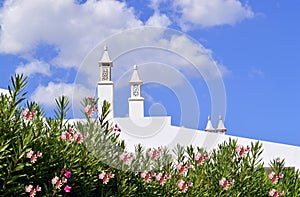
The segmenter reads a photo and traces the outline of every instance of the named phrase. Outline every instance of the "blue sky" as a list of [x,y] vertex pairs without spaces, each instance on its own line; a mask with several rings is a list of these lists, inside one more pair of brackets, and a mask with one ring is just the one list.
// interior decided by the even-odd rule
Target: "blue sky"
[[[299,1],[282,1],[277,0],[263,1],[212,0],[208,1],[160,0],[96,1],[47,1],[32,0],[22,1],[9,1],[0,1],[0,70],[0,87],[5,89],[10,82],[10,76],[17,72],[23,72],[29,75],[28,98],[39,102],[44,108],[48,116],[51,116],[55,98],[61,93],[71,96],[74,88],[84,95],[91,93],[82,86],[75,86],[73,82],[80,76],[84,60],[92,50],[102,45],[111,36],[133,28],[140,28],[152,26],[175,29],[199,44],[199,48],[207,50],[207,54],[220,69],[226,92],[226,113],[221,115],[226,117],[225,125],[228,129],[228,134],[300,146],[298,122],[300,118],[300,95],[299,91],[300,59],[300,31],[299,22],[300,14],[297,9],[300,5]],[[207,116],[212,113],[211,104],[211,97],[207,83],[200,75],[194,76],[184,67],[174,66],[187,79],[196,93],[199,106],[191,106],[190,112],[182,118],[181,99],[176,96],[176,91],[180,91],[181,85],[171,83],[164,86],[158,83],[144,83],[143,92],[146,101],[145,106],[145,115],[153,114],[157,115],[166,114],[172,116],[172,124],[194,127],[201,129],[205,128]],[[128,53],[117,59],[114,68],[115,79],[124,75],[124,82],[130,75],[132,65],[136,62],[131,62],[133,55],[142,56],[153,52],[144,51],[133,53]],[[118,90],[123,99],[117,103],[116,115],[123,116],[127,114],[127,98],[129,94],[127,84],[121,86]],[[118,47],[127,46],[140,40],[134,39],[125,39]],[[152,57],[145,63],[138,58],[134,59],[141,68],[146,68]],[[117,50],[116,46],[108,46],[113,58]],[[182,47],[192,51],[188,42],[182,46],[176,42],[178,48]],[[171,60],[165,62],[163,56],[154,60],[172,64]],[[195,125],[193,121],[197,115],[199,111],[199,125]],[[171,47],[175,44],[168,40],[166,47]],[[91,66],[97,70],[97,61]],[[103,51],[98,50],[99,60]],[[216,117],[213,121],[215,126],[217,122]]]

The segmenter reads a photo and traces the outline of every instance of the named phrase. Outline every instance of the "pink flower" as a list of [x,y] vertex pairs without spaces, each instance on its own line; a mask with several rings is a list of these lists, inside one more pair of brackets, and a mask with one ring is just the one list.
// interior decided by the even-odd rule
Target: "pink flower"
[[109,178],[106,174],[103,179],[103,184],[107,184],[109,182]]
[[225,181],[223,185],[223,189],[226,190],[227,190],[229,186],[229,182],[227,181]]
[[51,181],[53,185],[56,184],[59,179],[56,175]]
[[35,163],[37,159],[37,157],[35,153],[34,156],[33,154],[30,160],[31,163]]
[[29,193],[33,188],[33,186],[31,185],[29,185],[25,187],[25,191]]
[[156,173],[155,172],[151,172],[151,177],[156,177]]
[[75,132],[73,136],[74,140],[77,140],[78,136],[79,138],[79,133],[76,132],[76,134]]
[[87,105],[84,107],[84,112],[86,113],[88,117],[92,117],[92,115],[93,115],[95,111],[97,111],[98,108],[94,105],[95,106]]
[[184,184],[181,189],[183,190],[180,192],[185,193],[186,193],[186,192],[188,188],[187,184]]
[[192,182],[188,182],[187,186],[188,184],[188,187],[192,187],[193,185],[193,183]]
[[105,171],[104,173],[103,171],[100,175],[99,173],[99,179],[103,179],[106,175]]
[[70,178],[72,173],[70,171],[66,171],[64,175],[68,180]]
[[41,191],[41,186],[40,188],[38,184],[34,189],[32,185],[28,185],[30,186],[26,186],[25,189],[26,192],[29,193],[29,196],[32,197],[36,195],[36,191],[37,192]]
[[283,196],[284,195],[284,191],[282,190],[279,191],[281,192],[278,192],[274,189],[273,189],[269,191],[268,195],[271,196],[276,197]]
[[168,174],[166,174],[165,177],[165,179],[170,179],[170,175]]
[[103,173],[99,174],[99,179],[102,179],[103,180],[103,184],[107,184],[109,182],[110,178],[114,178],[114,174],[110,173],[111,174],[106,174],[105,172],[101,172]]
[[175,168],[178,170],[179,170],[180,175],[181,174],[183,174],[190,168],[191,168],[190,164],[185,164],[185,165],[182,163],[178,163],[180,164],[177,164]]
[[156,175],[156,180],[158,180],[159,181],[162,177],[162,173],[160,173]]
[[179,170],[182,168],[183,164],[184,163],[180,163],[176,165],[176,169]]
[[90,111],[91,106],[90,105],[86,105],[84,108],[84,112],[87,113]]
[[272,171],[268,176],[269,179],[273,179],[273,178],[275,175],[274,171],[273,173]]
[[202,155],[201,153],[197,153],[194,157],[194,160],[198,161],[198,165],[202,165],[206,159],[207,160],[209,158],[208,155]]
[[180,180],[177,186],[178,186],[178,188],[182,189],[183,186],[185,182],[182,180]]
[[284,191],[282,189],[279,193],[279,196],[283,196],[284,195]]
[[25,116],[30,112],[28,108],[22,111],[22,115]]
[[269,179],[272,180],[272,184],[276,184],[277,183],[279,178],[283,178],[285,176],[281,173],[280,172],[278,176],[273,172],[271,172],[268,176]]
[[67,184],[64,188],[64,191],[68,193],[71,192],[72,187],[71,187],[68,185]]
[[141,173],[141,178],[145,178],[147,176],[148,172],[146,171],[145,171]]
[[134,156],[133,153],[127,153],[126,151],[122,153],[121,153],[119,157],[119,159],[123,161],[124,164],[126,164],[132,160]]
[[236,152],[240,157],[244,157],[246,153],[248,153],[250,151],[250,147],[248,145],[246,148],[240,145],[236,147]]
[[147,173],[146,177],[145,178],[145,182],[147,182],[147,183],[151,181],[151,177],[150,174]]
[[202,154],[201,153],[197,153],[194,157],[194,160],[198,161],[202,156]]
[[73,128],[69,128],[68,131],[69,134],[74,134],[75,133]]
[[161,177],[160,181],[159,179],[160,185],[164,185],[164,184],[166,181],[165,177]]
[[36,116],[36,110],[30,111],[28,108],[22,111],[22,116],[25,117],[25,118],[28,122],[35,114]]
[[151,148],[150,150],[149,148],[148,155],[148,156],[155,160],[159,158],[157,157],[159,157],[161,152],[161,148],[155,149],[156,148]]
[[64,140],[62,141],[66,140],[66,132],[62,132],[61,136],[61,140]]
[[82,134],[78,133],[77,132],[78,138],[77,136],[76,141],[79,145],[83,140],[83,138]]
[[36,154],[36,155],[38,158],[42,156],[42,154],[39,150]]
[[26,158],[31,158],[34,153],[31,149],[26,155]]
[[126,156],[126,152],[124,152],[120,154],[119,158],[120,160],[124,160]]
[[59,180],[58,180],[55,185],[56,190],[57,189],[61,189],[59,188],[61,187],[63,183]]
[[41,192],[41,187],[38,185],[37,185],[35,190],[39,192],[40,190]]
[[61,182],[63,184],[67,182],[67,179],[64,177],[62,177]]
[[227,190],[228,189],[230,185],[234,184],[234,179],[230,179],[229,181],[225,180],[227,179],[223,177],[223,179],[222,177],[219,181],[219,185],[224,187],[222,188],[225,190]]
[[275,191],[277,190],[273,189],[269,191],[268,195],[271,196],[275,196],[273,195],[277,192]]
[[279,173],[278,177],[281,178],[283,178],[285,176],[281,173]]
[[31,196],[29,197],[32,197],[36,195],[36,191],[37,190],[33,189],[31,190],[29,195]]
[[117,133],[121,132],[121,130],[118,126],[117,124],[113,124],[115,125],[111,127],[110,130],[111,131],[115,133]]
[[73,140],[72,134],[70,133],[66,133],[66,138],[69,142]]
[[22,114],[26,119],[28,122],[30,120],[32,115],[30,111],[28,110],[30,109],[26,109],[22,111]]
[[223,178],[219,180],[219,185],[223,186],[226,181],[226,178],[223,177]]
[[107,176],[110,178],[114,178],[115,175],[111,173]]

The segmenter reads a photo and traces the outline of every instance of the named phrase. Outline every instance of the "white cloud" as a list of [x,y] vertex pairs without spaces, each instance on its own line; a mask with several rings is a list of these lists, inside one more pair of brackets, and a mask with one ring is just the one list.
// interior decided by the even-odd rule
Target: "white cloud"
[[23,74],[28,77],[33,75],[36,74],[42,74],[48,76],[52,75],[51,74],[50,69],[50,65],[47,63],[42,61],[36,60],[33,61],[29,63],[24,65],[23,63],[22,63],[17,67],[16,72],[17,73]]
[[170,19],[164,14],[160,14],[157,12],[156,12],[147,20],[146,25],[150,26],[161,27],[168,27],[171,23]]
[[58,52],[58,56],[50,63],[65,67],[74,67],[78,66],[86,54],[90,50],[99,42],[108,36],[125,29],[135,27],[141,26],[142,22],[135,17],[133,9],[126,6],[126,3],[114,0],[108,1],[104,1],[89,0],[85,3],[80,5],[72,0],[66,0],[62,1],[58,0],[29,0],[23,1],[7,0],[4,4],[0,11],[0,22],[1,26],[0,37],[0,52],[5,53],[27,55],[35,51],[38,44],[42,42],[55,46]]
[[34,92],[31,96],[30,99],[35,101],[47,107],[51,107],[55,106],[55,99],[63,95],[68,97],[69,99],[73,101],[73,109],[74,107],[77,111],[80,107],[80,103],[84,97],[94,96],[95,93],[89,90],[83,86],[79,84],[58,83],[49,82],[47,86],[40,85]]
[[[187,30],[191,28],[200,27],[209,27],[223,25],[233,25],[238,22],[244,19],[249,18],[253,18],[254,14],[250,7],[246,4],[244,5],[238,0],[208,0],[204,1],[194,0],[173,0],[175,1],[167,0],[152,0],[151,7],[155,10],[161,9],[162,12],[164,9],[169,10],[171,6],[171,12],[177,17],[175,20],[180,26],[183,30]],[[169,5],[169,7],[165,7],[159,6],[163,3]]]

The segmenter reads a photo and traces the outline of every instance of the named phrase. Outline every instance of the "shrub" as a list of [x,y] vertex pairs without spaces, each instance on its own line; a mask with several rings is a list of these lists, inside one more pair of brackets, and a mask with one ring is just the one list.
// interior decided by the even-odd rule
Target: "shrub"
[[299,170],[284,167],[284,160],[276,159],[271,162],[271,170],[267,173],[261,161],[262,145],[258,142],[245,146],[238,145],[236,141],[230,140],[221,144],[211,152],[207,152],[199,147],[183,147],[178,145],[173,151],[163,147],[146,149],[138,144],[134,153],[126,152],[125,143],[118,138],[121,130],[117,125],[106,121],[110,105],[106,101],[102,105],[102,114],[96,118],[92,118],[97,109],[95,98],[86,98],[82,103],[86,120],[71,122],[65,119],[69,109],[69,100],[63,96],[56,100],[57,107],[54,111],[54,118],[46,118],[42,109],[37,103],[25,101],[27,79],[21,75],[16,75],[12,80],[12,86],[9,86],[9,95],[1,95],[0,104],[0,196],[140,196],[284,196],[300,196]]

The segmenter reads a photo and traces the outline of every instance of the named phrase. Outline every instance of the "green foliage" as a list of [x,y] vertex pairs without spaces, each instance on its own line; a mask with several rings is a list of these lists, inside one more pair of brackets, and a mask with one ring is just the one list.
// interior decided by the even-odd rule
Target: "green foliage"
[[[239,146],[236,141],[230,140],[219,145],[217,149],[207,152],[199,147],[190,146],[186,147],[178,146],[173,150],[162,147],[147,149],[138,144],[134,153],[126,152],[125,142],[119,139],[120,130],[117,125],[107,120],[110,104],[106,101],[100,106],[103,113],[96,117],[92,118],[97,109],[97,99],[87,98],[82,102],[86,119],[74,123],[65,119],[69,109],[69,99],[63,96],[56,100],[57,107],[54,111],[54,118],[45,118],[43,110],[34,102],[26,102],[25,97],[26,78],[22,75],[16,75],[12,80],[12,84],[9,88],[9,95],[1,95],[0,106],[0,196],[29,196],[25,189],[30,185],[37,190],[36,186],[40,186],[42,191],[36,191],[36,196],[268,196],[270,191],[283,192],[285,196],[300,196],[300,188],[299,171],[292,168],[284,167],[284,160],[272,160],[270,172],[266,172],[261,161],[262,146],[259,142],[253,143],[247,147]],[[68,180],[57,189],[55,180],[63,181]],[[71,193],[63,191],[67,185],[71,187]],[[270,175],[275,176],[274,180],[270,179]],[[71,172],[70,177],[65,174]]]

